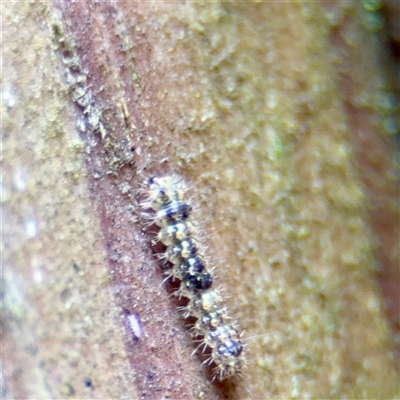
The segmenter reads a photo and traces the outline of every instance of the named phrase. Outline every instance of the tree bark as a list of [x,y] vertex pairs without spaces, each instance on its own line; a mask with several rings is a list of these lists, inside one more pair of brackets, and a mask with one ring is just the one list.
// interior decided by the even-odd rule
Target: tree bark
[[[375,99],[388,95],[389,73],[369,51],[380,46],[360,22],[356,3],[346,6],[304,2],[229,3],[221,2],[66,2],[13,2],[3,5],[3,84],[2,113],[3,137],[3,306],[2,310],[3,398],[256,399],[279,398],[393,398],[398,395],[398,360],[394,340],[399,328],[399,244],[398,171],[393,166],[395,133],[387,131],[389,118],[395,118],[396,104],[383,109]],[[179,316],[147,234],[143,231],[138,204],[139,187],[147,176],[177,174],[189,185],[188,193],[217,274],[216,282],[227,295],[226,305],[245,335],[247,364],[242,377],[212,383],[201,356],[190,356],[196,346],[184,321]],[[139,321],[141,336],[131,330],[129,319]]]

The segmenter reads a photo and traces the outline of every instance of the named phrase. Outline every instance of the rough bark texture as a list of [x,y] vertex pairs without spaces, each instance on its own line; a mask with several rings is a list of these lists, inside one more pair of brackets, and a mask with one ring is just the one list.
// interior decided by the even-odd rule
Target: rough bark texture
[[[382,68],[373,57],[361,57],[377,44],[357,21],[356,7],[330,8],[311,2],[219,3],[115,2],[53,2],[7,3],[3,8],[3,89],[2,104],[3,142],[3,307],[2,312],[3,398],[255,399],[278,398],[393,398],[398,396],[398,361],[393,360],[394,343],[376,277],[381,268],[384,294],[390,306],[389,317],[395,332],[398,326],[399,236],[398,182],[391,176],[393,152],[384,131],[387,112],[371,106],[373,97],[385,93]],[[229,309],[245,333],[247,362],[243,378],[212,383],[200,357],[190,355],[195,347],[171,297],[138,216],[137,192],[145,176],[169,173],[179,174],[189,184],[197,219],[201,222]],[[134,337],[127,318],[133,315],[142,322],[143,337]],[[375,114],[384,122],[373,125]]]

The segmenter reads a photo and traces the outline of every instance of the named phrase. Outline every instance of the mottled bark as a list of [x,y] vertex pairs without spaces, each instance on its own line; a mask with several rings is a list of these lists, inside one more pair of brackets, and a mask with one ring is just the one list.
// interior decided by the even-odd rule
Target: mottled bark
[[[395,333],[399,328],[399,248],[398,183],[392,163],[395,153],[386,127],[394,107],[382,109],[376,100],[387,94],[387,70],[371,55],[375,39],[358,23],[357,4],[344,7],[305,2],[265,2],[261,3],[77,2],[13,2],[2,6],[3,34],[2,122],[3,126],[3,307],[2,312],[3,398],[264,399],[269,398],[392,398],[398,395],[398,360],[393,359]],[[180,174],[189,185],[196,218],[204,228],[205,241],[218,274],[216,281],[227,295],[226,304],[245,333],[247,365],[241,378],[212,383],[200,357],[191,355],[195,346],[163,281],[162,272],[140,220],[136,194],[146,176],[168,173]],[[129,328],[128,315],[142,322],[143,336],[137,338]],[[387,315],[384,298],[390,307]]]

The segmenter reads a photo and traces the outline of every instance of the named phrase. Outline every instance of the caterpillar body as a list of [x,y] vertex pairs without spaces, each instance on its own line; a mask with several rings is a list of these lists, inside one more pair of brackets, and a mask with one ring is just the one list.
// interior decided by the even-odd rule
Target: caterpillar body
[[161,257],[164,261],[164,268],[169,276],[180,281],[178,294],[189,299],[188,305],[184,309],[184,317],[194,317],[196,321],[192,329],[194,336],[203,336],[203,343],[211,349],[211,356],[205,363],[215,364],[214,378],[223,379],[240,374],[244,363],[243,346],[240,336],[236,328],[227,322],[227,308],[223,305],[221,294],[213,286],[214,279],[198,240],[196,238],[194,225],[191,220],[192,206],[185,201],[186,187],[180,178],[175,176],[151,177],[145,184],[141,206],[143,210],[143,215],[159,228],[156,239],[167,247]]

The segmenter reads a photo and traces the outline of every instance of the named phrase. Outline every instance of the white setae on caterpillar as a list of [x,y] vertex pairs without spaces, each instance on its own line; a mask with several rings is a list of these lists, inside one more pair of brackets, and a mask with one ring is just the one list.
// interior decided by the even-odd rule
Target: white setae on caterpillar
[[221,295],[217,290],[212,288],[213,278],[195,235],[194,226],[190,220],[192,208],[185,200],[186,187],[180,178],[175,176],[151,177],[145,184],[141,206],[143,210],[143,215],[160,228],[157,235],[158,241],[162,242],[167,247],[163,256],[167,265],[167,272],[169,276],[180,280],[179,295],[188,298],[189,302],[185,309],[185,317],[195,317],[196,321],[193,328],[194,336],[203,336],[203,344],[211,348],[211,357],[204,363],[215,364],[214,378],[222,379],[240,374],[244,363],[243,348],[239,333],[232,324],[227,323],[227,309],[223,306]]

